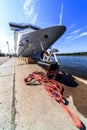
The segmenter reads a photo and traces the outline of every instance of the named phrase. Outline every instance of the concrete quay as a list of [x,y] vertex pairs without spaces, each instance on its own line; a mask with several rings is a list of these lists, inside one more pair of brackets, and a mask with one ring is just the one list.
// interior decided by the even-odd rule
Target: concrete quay
[[[0,130],[79,130],[73,124],[65,111],[60,104],[56,102],[53,98],[50,97],[44,88],[43,85],[38,85],[26,86],[24,82],[24,79],[26,76],[34,71],[43,71],[43,69],[36,64],[26,64],[25,61],[24,61],[19,58],[12,57],[14,58],[11,58],[7,61],[4,64],[0,65]],[[69,74],[63,72],[61,73],[60,73],[62,78],[61,78],[60,82],[64,89],[63,97],[67,100],[67,107],[77,115],[83,123],[84,125],[83,130],[87,130],[87,87],[86,80],[84,80],[74,77]]]

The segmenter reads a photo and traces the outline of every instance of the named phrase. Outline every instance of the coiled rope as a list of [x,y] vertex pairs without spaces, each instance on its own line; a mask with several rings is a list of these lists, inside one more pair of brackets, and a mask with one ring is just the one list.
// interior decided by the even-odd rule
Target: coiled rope
[[24,81],[26,85],[30,85],[35,84],[36,81],[40,82],[39,83],[44,85],[44,87],[50,96],[56,100],[56,101],[60,103],[65,110],[69,116],[71,120],[76,127],[80,129],[82,128],[82,123],[80,119],[67,107],[66,106],[63,101],[63,97],[61,93],[62,93],[62,89],[63,89],[60,83],[57,81],[53,79],[50,79],[47,77],[46,76],[43,72],[32,72],[34,73],[30,74],[25,78],[24,77]]

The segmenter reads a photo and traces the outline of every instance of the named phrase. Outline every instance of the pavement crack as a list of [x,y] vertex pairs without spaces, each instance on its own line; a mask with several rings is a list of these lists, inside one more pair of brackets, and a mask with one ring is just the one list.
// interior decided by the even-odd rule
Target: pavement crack
[[12,98],[12,102],[11,115],[11,130],[15,130],[16,126],[15,122],[16,108],[16,103],[15,90],[15,66],[14,66],[13,79],[13,84],[12,95],[13,93]]

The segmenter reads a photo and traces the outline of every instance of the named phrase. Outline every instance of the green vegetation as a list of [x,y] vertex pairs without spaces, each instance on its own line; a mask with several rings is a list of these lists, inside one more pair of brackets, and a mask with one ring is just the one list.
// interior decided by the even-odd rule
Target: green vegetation
[[87,52],[78,52],[74,53],[67,53],[57,54],[60,56],[87,56]]

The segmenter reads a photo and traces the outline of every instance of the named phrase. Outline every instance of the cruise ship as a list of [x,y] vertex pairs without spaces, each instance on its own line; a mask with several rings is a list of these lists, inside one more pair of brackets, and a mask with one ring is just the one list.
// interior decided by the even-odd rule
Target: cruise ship
[[15,41],[14,45],[15,51],[17,54],[17,56],[28,57],[34,58],[35,57],[40,55],[42,51],[42,48],[44,48],[44,50],[47,50],[50,46],[54,44],[54,42],[60,38],[63,34],[65,32],[66,28],[65,26],[61,25],[58,26],[58,25],[45,28],[41,29],[41,28],[31,24],[18,23],[10,22],[9,25],[11,29],[14,33],[14,43]]

